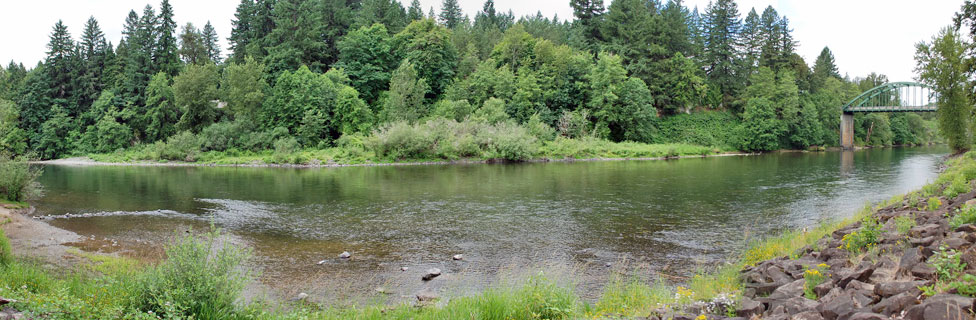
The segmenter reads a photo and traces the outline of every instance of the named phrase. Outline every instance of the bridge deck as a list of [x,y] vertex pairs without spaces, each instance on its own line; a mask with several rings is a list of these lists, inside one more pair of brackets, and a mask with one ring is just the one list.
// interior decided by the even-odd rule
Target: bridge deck
[[933,112],[937,111],[937,107],[934,105],[929,105],[927,106],[866,106],[848,107],[842,108],[846,112]]

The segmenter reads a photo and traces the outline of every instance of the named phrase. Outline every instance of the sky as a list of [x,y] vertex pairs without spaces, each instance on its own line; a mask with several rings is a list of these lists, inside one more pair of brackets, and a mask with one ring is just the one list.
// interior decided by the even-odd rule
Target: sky
[[[929,0],[924,2],[903,0],[827,0],[807,1],[737,0],[742,18],[754,7],[760,13],[769,5],[790,19],[794,37],[799,41],[798,53],[811,65],[824,46],[830,46],[841,74],[856,77],[875,72],[888,75],[891,81],[905,81],[914,79],[914,45],[920,41],[927,41],[943,27],[949,24],[953,15],[961,6],[963,0]],[[77,40],[86,20],[92,15],[98,20],[109,41],[118,44],[123,23],[128,11],[134,9],[141,14],[143,7],[150,4],[158,10],[159,1],[129,0],[1,0],[0,6],[0,61],[4,64],[12,60],[23,63],[30,68],[44,57],[49,35],[53,26],[60,18]],[[170,0],[179,26],[189,22],[200,28],[209,20],[220,35],[225,55],[233,16],[239,0]],[[495,0],[498,11],[512,10],[517,17],[542,11],[545,16],[556,14],[563,20],[573,17],[568,0]],[[472,17],[482,6],[484,0],[458,0],[463,10]],[[697,6],[702,13],[710,0],[684,0],[689,8]],[[430,7],[439,8],[442,0],[419,0],[427,12]],[[410,0],[401,0],[407,6]],[[612,0],[603,0],[608,5]]]

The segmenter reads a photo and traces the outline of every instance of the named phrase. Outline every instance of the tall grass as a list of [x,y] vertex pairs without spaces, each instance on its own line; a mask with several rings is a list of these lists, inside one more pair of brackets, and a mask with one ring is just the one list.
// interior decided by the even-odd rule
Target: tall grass
[[7,153],[0,153],[0,200],[6,200],[16,202],[20,202],[25,201],[39,195],[40,188],[36,181],[42,171],[39,167],[32,165],[28,162],[27,156],[13,156]]

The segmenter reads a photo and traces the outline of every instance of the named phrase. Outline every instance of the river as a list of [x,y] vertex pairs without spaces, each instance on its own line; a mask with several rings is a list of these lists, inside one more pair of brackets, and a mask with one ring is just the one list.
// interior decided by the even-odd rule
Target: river
[[[289,297],[304,291],[321,301],[405,300],[426,287],[447,295],[471,293],[539,270],[576,286],[583,298],[597,297],[612,271],[676,279],[729,258],[750,239],[849,215],[865,204],[918,188],[936,177],[940,160],[949,150],[943,146],[862,150],[855,152],[775,153],[757,156],[699,158],[662,161],[626,161],[320,168],[309,169],[218,167],[47,166],[39,180],[46,193],[36,203],[36,215],[57,217],[48,222],[89,238],[74,245],[85,250],[111,252],[151,260],[162,257],[159,243],[190,230],[206,231],[212,223],[255,253],[251,266],[260,272],[258,283],[274,296]],[[427,283],[419,279],[425,269],[439,267],[445,274]],[[336,258],[343,250],[353,254],[350,260]],[[454,254],[464,254],[461,262],[452,260]]]

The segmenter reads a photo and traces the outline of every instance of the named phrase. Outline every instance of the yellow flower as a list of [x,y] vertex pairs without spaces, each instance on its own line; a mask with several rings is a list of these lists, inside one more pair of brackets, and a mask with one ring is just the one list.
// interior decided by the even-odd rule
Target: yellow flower
[[827,268],[830,266],[826,265],[828,264],[822,263],[816,266],[819,268]]
[[698,320],[707,320],[707,317],[703,314],[701,315],[700,315],[695,319]]

